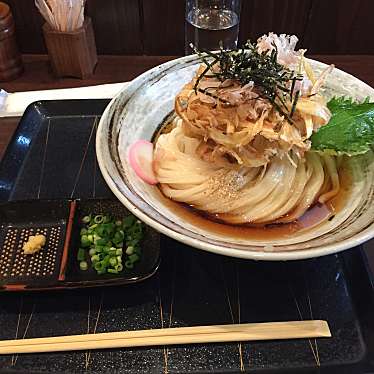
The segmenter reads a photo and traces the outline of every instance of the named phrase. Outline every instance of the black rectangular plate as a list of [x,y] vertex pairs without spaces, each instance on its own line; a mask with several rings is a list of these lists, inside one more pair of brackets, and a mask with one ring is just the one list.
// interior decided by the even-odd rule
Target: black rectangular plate
[[[374,323],[373,280],[368,270],[365,256],[359,247],[343,253],[309,260],[271,263],[237,260],[196,250],[161,236],[162,262],[156,275],[141,283],[119,287],[27,294],[0,294],[0,339],[7,339],[85,333],[240,322],[280,321],[304,319],[324,319],[328,321],[333,337],[329,339],[278,341],[143,348],[15,356],[0,356],[0,372],[69,373],[91,372],[158,373],[234,373],[242,370],[253,373],[374,373]],[[0,199],[95,197],[112,198],[111,194],[104,182],[96,165],[93,140],[95,136],[93,128],[108,101],[37,102],[29,108],[12,141],[0,169]],[[83,154],[86,162],[81,168]]]
[[[35,200],[0,202],[0,291],[28,291],[115,285],[134,283],[147,279],[156,272],[160,261],[160,235],[150,227],[146,226],[144,232],[144,237],[141,243],[142,256],[133,269],[125,269],[118,274],[110,274],[98,275],[91,265],[88,270],[82,271],[79,267],[77,255],[80,244],[80,230],[83,226],[80,219],[87,215],[108,214],[117,219],[123,219],[131,213],[117,200],[109,199],[62,199],[60,200]],[[23,245],[31,235],[42,234],[46,237],[46,243],[40,251],[32,255],[25,255],[22,249]],[[70,213],[74,214],[69,222]],[[64,260],[64,252],[66,256],[66,266]],[[71,209],[74,204],[75,208]]]

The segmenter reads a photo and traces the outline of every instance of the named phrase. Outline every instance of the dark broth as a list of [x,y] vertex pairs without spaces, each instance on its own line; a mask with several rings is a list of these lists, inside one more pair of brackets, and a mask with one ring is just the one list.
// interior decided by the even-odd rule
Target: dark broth
[[231,225],[220,221],[218,217],[196,209],[186,204],[175,202],[168,198],[159,190],[160,198],[163,202],[172,212],[180,217],[185,221],[189,223],[197,226],[209,232],[230,237],[241,239],[251,238],[256,239],[272,239],[285,238],[291,236],[297,232],[309,230],[319,225],[328,219],[330,220],[334,219],[335,214],[344,209],[351,187],[352,180],[350,172],[344,166],[339,169],[339,174],[341,182],[341,187],[338,195],[331,200],[326,204],[317,204],[308,209],[304,215],[294,222],[285,224],[247,225]]

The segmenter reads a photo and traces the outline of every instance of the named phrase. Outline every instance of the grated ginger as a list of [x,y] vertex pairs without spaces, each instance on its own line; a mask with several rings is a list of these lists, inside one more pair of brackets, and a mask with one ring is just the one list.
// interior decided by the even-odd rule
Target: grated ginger
[[23,248],[24,254],[28,255],[29,254],[33,254],[40,251],[45,244],[46,242],[46,237],[43,235],[37,235],[33,236],[30,236],[27,242],[24,243]]

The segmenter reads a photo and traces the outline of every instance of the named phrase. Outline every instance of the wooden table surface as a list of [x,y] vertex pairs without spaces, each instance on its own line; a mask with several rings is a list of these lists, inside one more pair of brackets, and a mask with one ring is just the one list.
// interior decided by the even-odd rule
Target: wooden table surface
[[[9,92],[39,90],[87,86],[108,83],[112,83],[128,81],[134,78],[143,72],[157,65],[173,58],[166,56],[100,56],[99,61],[94,74],[91,78],[85,80],[73,79],[58,79],[54,78],[50,70],[47,57],[43,55],[24,55],[25,73],[19,78],[11,82],[2,83],[0,87]],[[359,78],[374,87],[374,55],[319,55],[310,57],[331,64]],[[20,117],[13,117],[11,118],[0,118],[0,161],[4,153],[11,137],[19,121]],[[364,245],[373,270],[374,268],[374,240]]]

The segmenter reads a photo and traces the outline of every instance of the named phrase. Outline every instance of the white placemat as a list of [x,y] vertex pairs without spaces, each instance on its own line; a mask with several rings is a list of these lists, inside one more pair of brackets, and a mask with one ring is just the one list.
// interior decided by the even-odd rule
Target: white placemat
[[34,91],[19,92],[13,93],[8,93],[3,90],[0,93],[0,117],[22,116],[28,105],[36,101],[43,100],[57,100],[80,99],[99,99],[112,98],[126,86],[127,82],[122,83],[106,84],[93,86],[74,88]]

